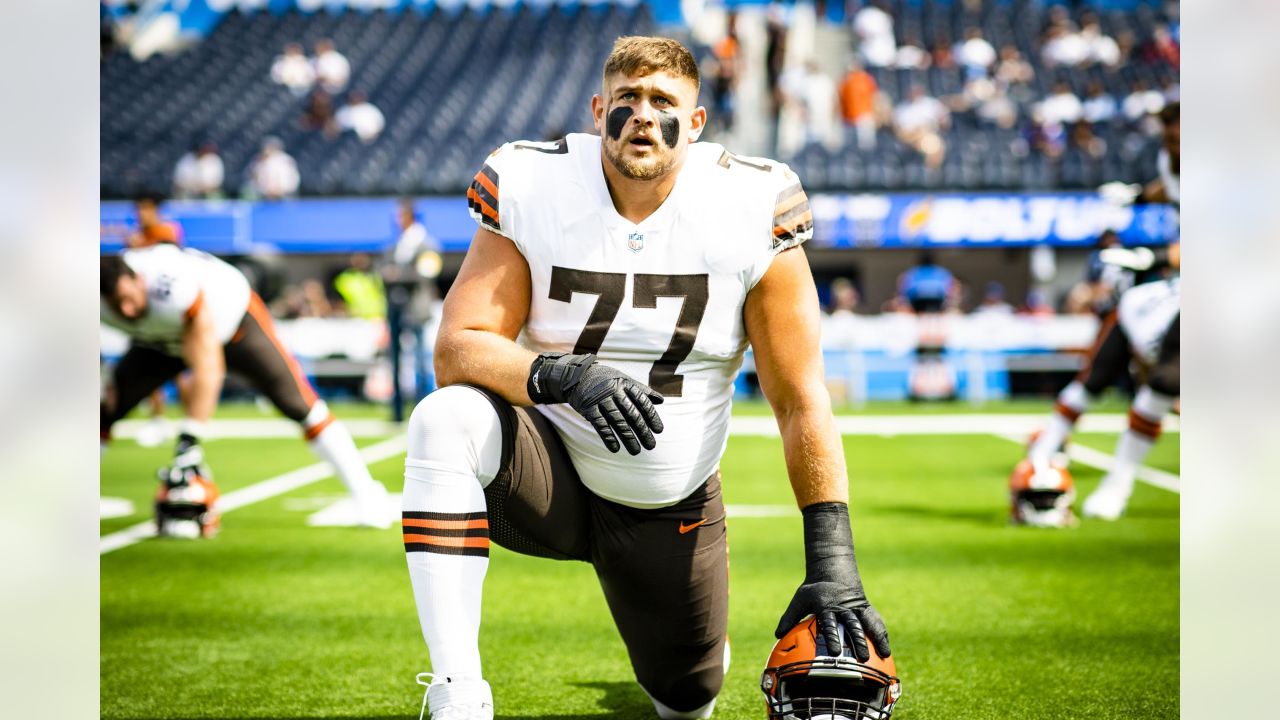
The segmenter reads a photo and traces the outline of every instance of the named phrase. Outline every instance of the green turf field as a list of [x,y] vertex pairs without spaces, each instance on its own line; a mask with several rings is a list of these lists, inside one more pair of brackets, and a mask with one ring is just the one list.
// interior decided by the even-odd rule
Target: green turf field
[[[1164,718],[1178,715],[1178,495],[1139,483],[1126,518],[1116,523],[1084,522],[1075,530],[1045,531],[1007,526],[1005,479],[1023,449],[1008,440],[983,435],[846,437],[856,545],[870,598],[886,617],[905,693],[896,718]],[[103,718],[415,718],[421,696],[412,675],[430,669],[412,603],[399,531],[307,527],[306,516],[344,493],[333,478],[227,513],[218,539],[200,542],[148,540],[101,556],[101,710]],[[500,719],[650,718],[652,708],[635,683],[590,567],[517,556],[494,546],[486,588],[482,648]],[[802,575],[801,522],[795,514],[781,517],[730,518],[732,664],[715,718],[763,718],[759,674],[773,641],[771,631]],[[733,436],[723,463],[724,491],[729,505],[787,505],[791,503],[777,439]],[[226,440],[208,442],[207,453],[224,493],[315,462],[301,440]],[[168,459],[168,448],[148,450],[123,440],[110,450],[102,465],[102,494],[132,499],[140,514],[100,523],[104,535],[145,520],[155,468]],[[1147,464],[1177,474],[1179,435],[1167,434]],[[402,454],[371,465],[374,476],[399,490]],[[1079,463],[1072,468],[1082,496],[1093,488],[1102,473]],[[1109,453],[1115,436],[1090,434],[1076,440]],[[1017,412],[1002,405],[984,408],[989,412]]]

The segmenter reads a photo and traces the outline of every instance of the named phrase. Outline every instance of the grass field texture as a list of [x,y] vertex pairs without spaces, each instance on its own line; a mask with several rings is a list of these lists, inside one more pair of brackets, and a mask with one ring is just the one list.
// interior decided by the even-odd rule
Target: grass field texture
[[[1117,523],[1089,522],[1062,532],[1009,527],[1005,479],[1023,449],[1009,440],[983,435],[932,436],[846,437],[855,540],[869,596],[887,620],[905,693],[895,718],[1164,718],[1178,715],[1178,495],[1139,483],[1127,516]],[[333,478],[227,513],[218,539],[202,542],[148,540],[101,556],[101,715],[110,719],[209,718],[416,718],[421,695],[412,675],[430,668],[416,618],[398,531],[307,527],[306,517],[343,494]],[[635,683],[590,566],[523,557],[495,547],[486,584],[482,648],[500,719],[651,718],[651,705]],[[771,632],[803,573],[800,515],[794,512],[774,517],[730,517],[732,662],[715,718],[763,718],[759,676],[773,641]],[[733,436],[723,463],[724,492],[729,505],[792,506],[778,439]],[[226,439],[209,442],[205,450],[224,493],[315,462],[302,440]],[[171,452],[118,441],[102,465],[102,494],[134,500],[138,514],[100,522],[104,535],[145,520],[155,472]],[[1156,448],[1147,464],[1177,474],[1179,436],[1169,433]],[[402,454],[371,465],[372,474],[395,492],[401,486]],[[1102,472],[1077,463],[1072,470],[1082,497],[1095,486]],[[1110,453],[1116,436],[1097,434],[1074,440]]]

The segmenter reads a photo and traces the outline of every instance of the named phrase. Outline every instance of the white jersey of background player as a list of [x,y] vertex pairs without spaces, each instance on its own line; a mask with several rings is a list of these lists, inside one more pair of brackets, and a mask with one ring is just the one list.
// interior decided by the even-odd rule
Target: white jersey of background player
[[203,306],[211,310],[215,334],[219,343],[226,344],[236,333],[249,305],[251,290],[243,274],[227,263],[198,250],[165,244],[122,252],[123,261],[144,281],[147,292],[147,313],[135,321],[129,321],[113,310],[105,299],[100,301],[100,320],[106,324],[121,330],[140,342],[163,346],[175,355],[181,355],[182,336],[188,322]]
[[485,214],[494,207],[473,199],[470,212],[483,227],[510,238],[529,264],[532,286],[530,312],[520,343],[535,352],[593,353],[604,362],[664,394],[661,416],[665,428],[655,449],[635,456],[608,451],[589,422],[566,404],[539,407],[557,427],[584,485],[601,497],[633,507],[663,507],[686,497],[716,471],[727,441],[733,383],[747,344],[741,312],[747,295],[764,274],[776,253],[810,239],[813,224],[807,218],[795,225],[808,210],[798,178],[783,164],[756,158],[738,158],[712,142],[693,143],[673,190],[657,211],[636,225],[617,213],[601,167],[600,136],[573,133],[558,143],[509,143],[489,157],[480,176],[492,182],[498,218]]

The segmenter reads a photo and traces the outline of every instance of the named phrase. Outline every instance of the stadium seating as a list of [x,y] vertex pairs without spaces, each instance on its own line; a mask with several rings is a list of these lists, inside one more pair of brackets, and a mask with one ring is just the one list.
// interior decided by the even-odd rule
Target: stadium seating
[[[108,57],[101,67],[101,188],[104,199],[169,187],[175,161],[196,142],[215,141],[226,165],[225,192],[238,195],[247,169],[264,136],[278,135],[299,164],[303,195],[457,194],[464,191],[481,159],[500,143],[513,138],[548,138],[583,128],[590,121],[586,110],[600,64],[615,36],[654,31],[648,7],[612,5],[420,12],[229,13],[205,40],[183,52],[137,62],[121,52]],[[1059,159],[1047,159],[1022,141],[1029,108],[1021,105],[1017,129],[987,127],[971,114],[956,114],[946,137],[948,152],[941,172],[927,172],[921,156],[883,129],[873,149],[806,147],[790,159],[811,190],[1033,190],[1092,187],[1109,180],[1139,181],[1153,176],[1158,140],[1123,120],[1094,129],[1107,146],[1103,158],[1091,158],[1069,145]],[[1095,79],[1119,100],[1140,80],[1155,88],[1177,69],[1140,60],[1115,70],[1043,67],[1038,46],[1048,11],[1042,3],[1029,0],[987,1],[970,14],[972,3],[893,0],[897,38],[960,38],[965,27],[977,24],[994,47],[1015,44],[1036,68],[1036,91],[1044,94],[1057,79],[1066,80],[1078,95]],[[308,48],[325,36],[332,39],[353,65],[351,88],[363,89],[387,117],[386,130],[368,145],[348,133],[332,139],[297,125],[306,101],[269,80],[271,63],[287,41],[300,41]],[[915,83],[936,95],[955,93],[962,87],[961,69],[937,67],[926,70],[873,69],[880,87],[896,102]],[[1128,31],[1142,44],[1161,20],[1161,10],[1141,4],[1136,11],[1100,11],[1101,27],[1111,36]]]

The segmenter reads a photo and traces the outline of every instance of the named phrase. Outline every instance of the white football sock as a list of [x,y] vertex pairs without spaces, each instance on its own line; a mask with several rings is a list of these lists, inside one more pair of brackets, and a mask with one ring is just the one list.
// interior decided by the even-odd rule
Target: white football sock
[[1034,463],[1045,464],[1066,442],[1079,416],[1087,410],[1090,399],[1082,383],[1078,381],[1072,381],[1058,394],[1055,408],[1047,425],[1029,449],[1028,456]]
[[385,497],[385,489],[372,478],[348,430],[329,411],[323,401],[317,401],[303,423],[309,445],[316,455],[333,466],[336,474],[351,495],[359,502]]
[[1151,450],[1160,433],[1160,424],[1164,416],[1171,410],[1176,398],[1155,392],[1144,385],[1137,393],[1130,410],[1130,425],[1122,434],[1117,444],[1113,466],[1099,486],[1099,490],[1128,496],[1132,489],[1137,469]]
[[494,479],[501,463],[502,431],[499,417],[490,402],[476,390],[461,385],[440,389],[420,401],[410,418],[402,504],[406,556],[423,635],[428,646],[433,674],[453,679],[482,678],[478,643],[483,582],[488,566],[489,539],[484,487]]

